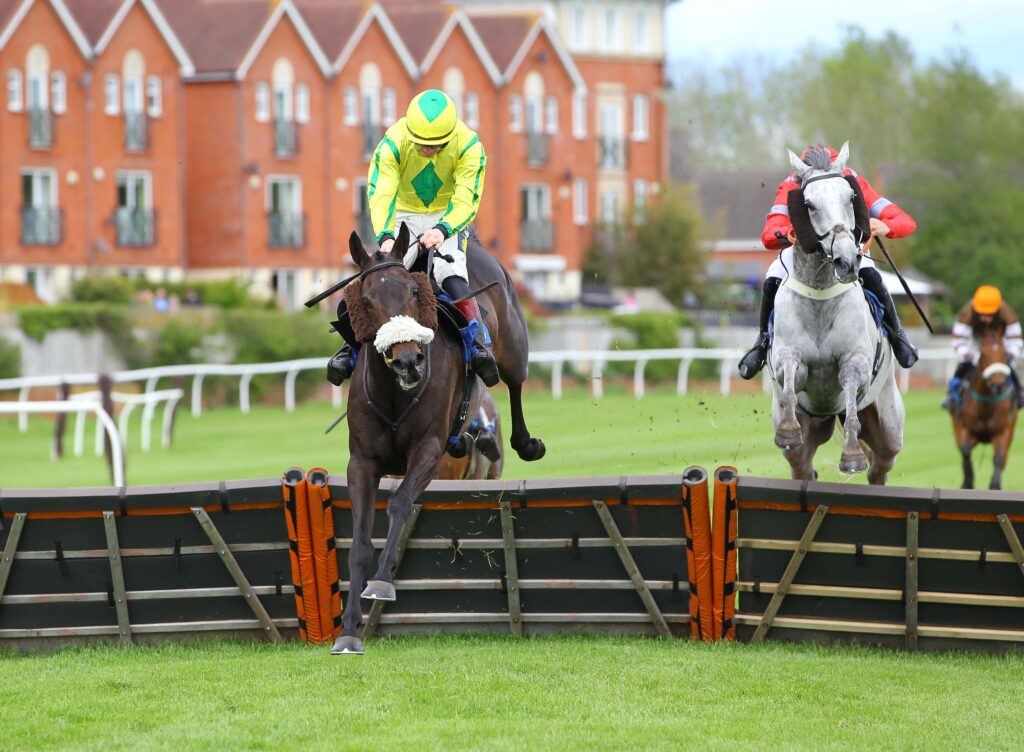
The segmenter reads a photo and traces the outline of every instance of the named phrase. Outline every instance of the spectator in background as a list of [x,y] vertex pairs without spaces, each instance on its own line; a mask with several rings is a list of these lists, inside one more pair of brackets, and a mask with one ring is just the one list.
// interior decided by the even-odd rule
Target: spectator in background
[[156,289],[153,299],[153,307],[155,311],[162,313],[166,313],[171,311],[172,305],[171,300],[168,298],[166,290],[162,287]]

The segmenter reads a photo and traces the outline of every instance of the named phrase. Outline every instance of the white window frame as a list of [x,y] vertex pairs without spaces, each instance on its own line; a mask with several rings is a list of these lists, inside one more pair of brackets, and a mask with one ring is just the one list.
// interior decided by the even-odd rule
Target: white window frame
[[650,105],[648,96],[641,94],[633,94],[631,104],[632,124],[631,139],[637,141],[643,141],[649,138]]
[[354,126],[359,124],[359,93],[357,87],[353,85],[346,85],[343,90],[343,124],[347,126]]
[[360,101],[363,120],[366,125],[379,125],[381,121],[381,90],[374,88],[367,88],[360,90]]
[[604,7],[601,12],[601,24],[600,43],[601,51],[606,52],[616,52],[620,51],[620,46],[621,36],[619,32],[618,10],[614,7]]
[[23,111],[24,105],[24,82],[22,71],[16,68],[10,68],[7,74],[7,86],[8,110],[12,112],[19,112]]
[[[20,175],[23,177],[30,174],[34,180],[37,176],[45,174],[49,176],[50,180],[50,203],[40,204],[34,195],[32,206],[24,208],[51,209],[55,209],[59,208],[58,175],[56,168],[44,167],[42,168],[24,168],[20,170]],[[24,196],[22,195],[18,199],[24,204]]]
[[397,94],[395,88],[383,88],[381,95],[381,119],[383,127],[388,127],[397,121]]
[[607,188],[600,193],[600,216],[603,223],[614,224],[620,220],[622,215],[622,208],[619,193],[614,189]]
[[301,176],[295,175],[273,174],[267,176],[265,183],[265,210],[268,214],[271,210],[271,204],[272,186],[275,184],[290,183],[294,183],[296,187],[294,194],[294,202],[297,206],[293,206],[291,210],[301,215],[303,208],[303,202],[302,181]]
[[[272,115],[275,121],[279,121],[292,122],[294,118],[294,108],[293,89],[291,83],[275,83],[272,87],[272,96],[271,100],[272,110]],[[281,110],[279,113],[279,101]]]
[[118,170],[115,174],[115,185],[119,192],[121,182],[125,181],[128,186],[140,182],[144,187],[144,206],[134,206],[135,192],[126,188],[125,194],[129,202],[126,206],[118,205],[117,209],[125,209],[129,211],[138,210],[152,210],[153,202],[152,173],[144,170]]
[[544,108],[544,123],[545,131],[549,134],[556,134],[559,130],[559,105],[558,98],[553,95],[549,95],[545,97]]
[[514,93],[509,96],[509,131],[517,133],[523,131],[524,121],[523,99],[521,95]]
[[588,183],[585,177],[576,177],[573,182],[573,215],[574,221],[577,226],[583,226],[588,224],[589,220],[588,191]]
[[540,210],[539,216],[522,216],[520,220],[527,221],[542,221],[546,220],[550,221],[552,217],[551,189],[549,185],[542,183],[524,183],[520,185],[520,201],[524,191],[528,191],[535,192],[535,196],[539,197],[539,201],[527,201],[527,208],[532,206]]
[[632,44],[633,52],[643,54],[647,52],[649,34],[647,25],[648,19],[646,10],[642,9],[638,9],[633,11],[632,26]]
[[464,122],[470,129],[475,130],[479,129],[480,121],[480,104],[479,95],[475,92],[467,92],[465,95],[465,115]]
[[125,77],[123,80],[123,94],[122,107],[125,113],[141,113],[145,112],[146,102],[145,82],[143,78]]
[[63,71],[57,70],[51,73],[51,78],[50,85],[51,89],[50,94],[51,108],[53,113],[58,114],[64,114],[67,110],[67,95],[66,76]]
[[[48,71],[36,73],[28,73],[26,78],[25,95],[25,100],[24,105],[27,110],[38,110],[45,111],[50,108],[50,81]],[[32,97],[33,90],[39,91],[40,100],[33,106]]]
[[573,123],[573,134],[576,139],[585,139],[587,135],[587,92],[582,90],[578,90],[573,92],[573,111],[572,115]]
[[120,77],[115,73],[108,73],[104,79],[104,113],[113,116],[120,114],[121,109],[120,100],[121,92]]
[[146,112],[149,117],[158,117],[163,114],[162,101],[162,79],[156,75],[148,75],[145,81],[145,106]]
[[269,83],[262,81],[255,83],[254,95],[255,103],[255,120],[258,122],[269,122],[271,108]]
[[311,116],[311,93],[309,85],[301,83],[296,85],[295,90],[295,118],[296,122],[305,124],[310,122]]
[[648,180],[641,178],[633,180],[633,206],[634,212],[637,216],[642,217],[648,204],[648,199],[650,195],[650,184]]
[[577,4],[570,9],[570,45],[573,50],[579,51],[587,48],[587,9],[581,4]]

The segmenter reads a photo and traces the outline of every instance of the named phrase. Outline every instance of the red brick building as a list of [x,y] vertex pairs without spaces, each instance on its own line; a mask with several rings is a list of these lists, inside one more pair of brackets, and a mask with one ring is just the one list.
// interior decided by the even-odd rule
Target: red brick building
[[477,227],[484,242],[543,300],[563,304],[579,298],[581,265],[593,222],[614,219],[655,192],[667,176],[661,23],[663,1],[502,3],[405,0],[0,0],[0,64],[6,84],[6,103],[0,110],[0,183],[9,199],[0,208],[0,281],[29,281],[46,300],[58,298],[76,275],[103,268],[160,279],[238,275],[291,308],[340,272],[347,262],[347,236],[353,229],[372,242],[364,196],[369,154],[385,128],[402,115],[411,96],[424,88],[442,88],[456,100],[462,119],[479,132],[488,155],[488,173]]

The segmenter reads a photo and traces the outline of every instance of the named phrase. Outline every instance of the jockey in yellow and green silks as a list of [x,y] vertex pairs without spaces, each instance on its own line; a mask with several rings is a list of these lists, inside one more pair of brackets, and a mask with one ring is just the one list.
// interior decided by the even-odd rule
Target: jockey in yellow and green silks
[[[469,294],[466,252],[468,245],[468,227],[478,212],[482,195],[486,170],[486,154],[477,134],[458,119],[454,102],[443,92],[432,89],[419,93],[410,103],[406,115],[389,128],[372,154],[368,173],[367,192],[370,215],[377,241],[382,252],[389,252],[401,223],[405,223],[420,243],[412,246],[405,259],[406,265],[411,267],[421,247],[439,253],[433,259],[434,279],[454,301]],[[498,372],[476,300],[471,298],[456,304],[470,323],[463,335],[472,340],[470,366],[489,387],[498,382]],[[352,372],[340,362],[336,368],[344,379]],[[337,361],[344,349],[331,362]]]

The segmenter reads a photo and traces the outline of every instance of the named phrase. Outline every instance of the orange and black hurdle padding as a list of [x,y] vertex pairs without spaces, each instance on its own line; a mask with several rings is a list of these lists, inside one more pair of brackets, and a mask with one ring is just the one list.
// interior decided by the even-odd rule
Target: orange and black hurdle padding
[[316,576],[316,594],[319,612],[321,633],[325,642],[331,642],[341,633],[342,606],[337,555],[335,548],[335,535],[331,496],[328,484],[329,472],[322,468],[314,468],[306,473],[306,490]]
[[305,640],[314,643],[324,643],[328,638],[322,629],[318,603],[316,571],[307,496],[306,474],[302,468],[294,467],[285,471],[282,481],[285,514],[290,546],[291,566],[300,636]]
[[735,467],[723,466],[715,470],[714,481],[712,537],[711,541],[714,630],[714,639],[735,640],[734,622],[735,606],[737,513],[737,486],[738,474]]
[[714,638],[711,556],[711,522],[708,497],[708,476],[706,470],[698,466],[691,466],[683,473],[683,509],[687,543],[687,563],[690,576],[690,617],[691,631],[694,639],[711,642]]

